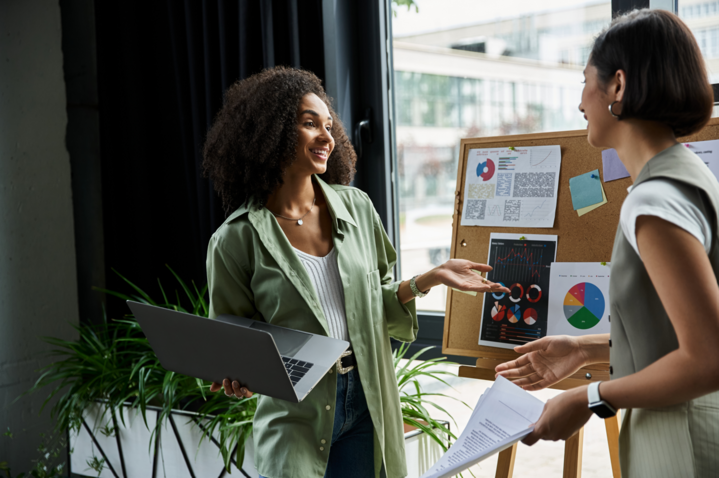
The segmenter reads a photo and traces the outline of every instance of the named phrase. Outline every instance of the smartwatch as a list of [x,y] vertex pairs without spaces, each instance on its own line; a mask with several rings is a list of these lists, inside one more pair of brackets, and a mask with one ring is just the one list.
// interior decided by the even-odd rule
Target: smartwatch
[[601,382],[593,382],[588,387],[588,395],[589,409],[602,419],[609,418],[615,416],[617,412],[615,408],[607,402],[601,399],[599,391],[599,386]]

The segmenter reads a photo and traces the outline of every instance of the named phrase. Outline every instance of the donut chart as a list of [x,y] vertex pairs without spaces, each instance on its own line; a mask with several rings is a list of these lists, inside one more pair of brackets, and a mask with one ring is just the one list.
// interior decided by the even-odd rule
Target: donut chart
[[[500,294],[496,293],[492,293],[492,295],[496,300],[500,300],[505,297],[506,293],[502,293]],[[506,287],[506,285],[502,282],[498,282],[502,287]]]
[[507,317],[510,323],[518,323],[521,317],[521,313],[519,305],[514,305],[509,307],[509,309],[507,313]]
[[565,316],[570,324],[575,328],[583,330],[589,329],[597,325],[603,316],[605,309],[605,300],[604,296],[598,287],[591,283],[587,282],[583,282],[577,284],[570,288],[565,297],[563,306]]
[[[521,301],[522,297],[524,294],[524,287],[519,283],[514,283],[509,287],[510,293],[509,300],[512,302],[517,303]],[[515,297],[515,291],[518,287],[519,293],[517,297]]]
[[491,159],[487,158],[485,162],[478,163],[476,171],[477,177],[482,178],[483,181],[489,181],[494,175],[495,171],[495,167],[494,163]]
[[[527,292],[526,297],[529,302],[534,303],[538,302],[541,299],[542,295],[542,289],[536,284],[532,284],[527,290]],[[532,298],[532,291],[535,290],[537,294],[536,298]]]

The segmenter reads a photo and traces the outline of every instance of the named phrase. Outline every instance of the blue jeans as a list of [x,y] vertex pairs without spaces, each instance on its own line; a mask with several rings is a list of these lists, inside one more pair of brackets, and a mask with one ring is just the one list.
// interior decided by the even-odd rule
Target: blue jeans
[[358,373],[355,369],[344,375],[337,374],[337,388],[335,416],[329,458],[324,478],[370,478],[374,476],[374,429]]

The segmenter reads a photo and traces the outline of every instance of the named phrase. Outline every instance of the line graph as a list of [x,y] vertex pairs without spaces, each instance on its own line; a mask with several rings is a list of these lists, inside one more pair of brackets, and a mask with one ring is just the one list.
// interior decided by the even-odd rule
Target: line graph
[[520,245],[516,247],[498,246],[496,252],[497,254],[493,272],[493,281],[497,281],[500,277],[515,282],[529,282],[536,278],[537,280],[541,278],[544,271],[548,274],[554,254],[552,250],[549,257],[545,260],[545,253],[546,247],[529,247]]
[[[528,218],[532,218],[543,217],[547,215],[547,211],[542,210],[547,202],[546,198],[542,202],[535,207],[523,217]],[[539,211],[539,214],[536,213]]]

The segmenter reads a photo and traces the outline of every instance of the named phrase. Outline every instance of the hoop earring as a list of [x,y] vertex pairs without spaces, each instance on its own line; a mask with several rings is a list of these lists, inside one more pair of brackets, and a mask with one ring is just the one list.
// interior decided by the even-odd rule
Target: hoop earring
[[618,101],[615,101],[611,103],[608,108],[610,113],[614,118],[619,119],[620,119],[620,115],[618,115],[613,112],[613,108],[614,104],[618,103]]

